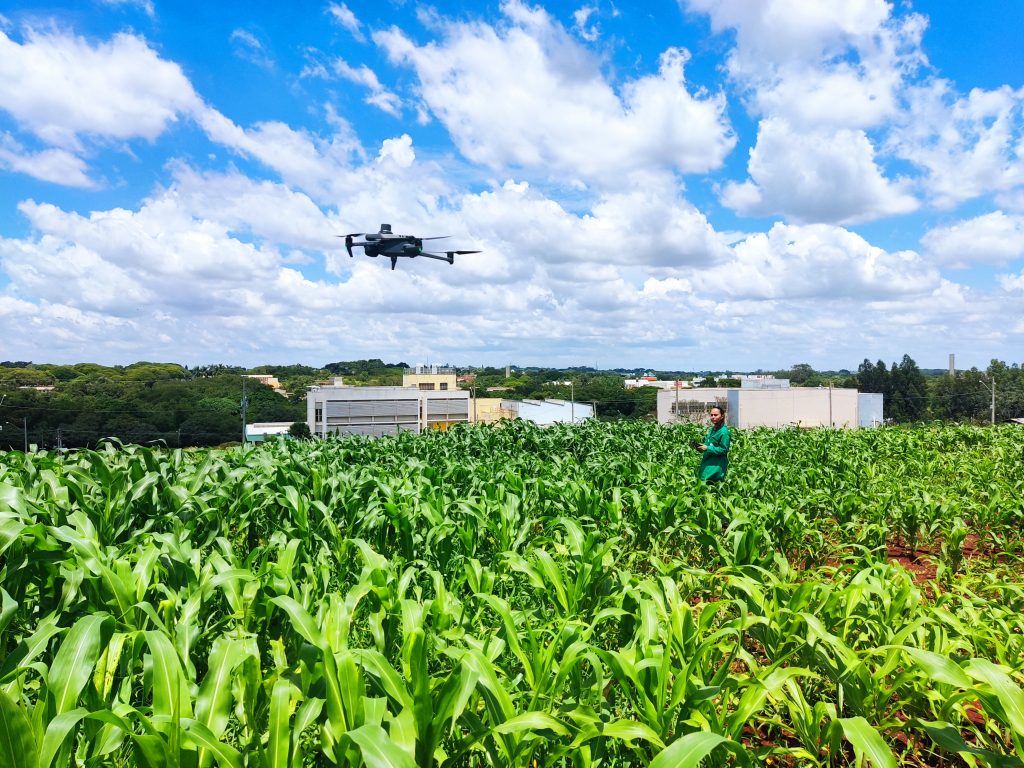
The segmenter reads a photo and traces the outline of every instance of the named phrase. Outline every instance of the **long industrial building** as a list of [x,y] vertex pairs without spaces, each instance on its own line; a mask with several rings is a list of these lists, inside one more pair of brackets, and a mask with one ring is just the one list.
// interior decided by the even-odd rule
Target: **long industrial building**
[[321,437],[331,434],[357,434],[373,436],[393,435],[403,431],[422,432],[429,429],[444,429],[454,423],[470,421],[470,393],[457,387],[455,370],[422,367],[407,371],[403,378],[403,386],[350,386],[337,379],[334,384],[311,387],[307,395],[307,420],[312,434]]
[[657,409],[659,423],[678,423],[704,420],[708,409],[716,405],[725,409],[727,425],[743,429],[758,427],[815,427],[828,426],[840,428],[869,427],[882,424],[882,394],[862,393],[852,389],[787,387],[778,389],[709,387],[703,388],[662,391],[658,392]]

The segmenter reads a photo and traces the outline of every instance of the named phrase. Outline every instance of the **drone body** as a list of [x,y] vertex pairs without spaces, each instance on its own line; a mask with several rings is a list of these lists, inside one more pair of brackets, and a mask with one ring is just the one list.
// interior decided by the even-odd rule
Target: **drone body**
[[[352,247],[361,247],[365,255],[371,257],[384,256],[391,260],[391,269],[394,270],[400,257],[414,258],[420,256],[445,261],[453,265],[455,255],[478,253],[481,251],[469,250],[450,250],[437,253],[423,251],[423,241],[442,239],[447,236],[421,238],[409,235],[397,235],[392,233],[390,224],[382,224],[378,233],[353,233],[344,236],[346,249],[350,257],[354,256]],[[356,241],[361,236],[363,241]]]

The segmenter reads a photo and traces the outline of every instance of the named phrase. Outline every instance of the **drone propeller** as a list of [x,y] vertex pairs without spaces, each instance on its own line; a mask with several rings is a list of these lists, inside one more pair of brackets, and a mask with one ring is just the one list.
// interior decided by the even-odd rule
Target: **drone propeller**
[[424,241],[428,240],[447,239],[451,237],[449,236],[432,236],[434,237],[430,237],[418,238],[419,240]]
[[352,249],[353,245],[362,245],[353,243],[353,238],[361,236],[366,233],[351,233],[344,235],[337,235],[337,237],[344,237],[346,249],[350,257],[353,257]]

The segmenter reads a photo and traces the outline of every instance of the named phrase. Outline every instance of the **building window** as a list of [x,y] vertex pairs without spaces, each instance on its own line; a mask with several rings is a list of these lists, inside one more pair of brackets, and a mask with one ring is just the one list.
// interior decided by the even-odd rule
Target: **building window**
[[447,382],[441,382],[439,386],[440,390],[444,391],[448,389],[448,385]]
[[420,383],[418,386],[419,390],[424,391],[434,391],[435,387],[434,383]]

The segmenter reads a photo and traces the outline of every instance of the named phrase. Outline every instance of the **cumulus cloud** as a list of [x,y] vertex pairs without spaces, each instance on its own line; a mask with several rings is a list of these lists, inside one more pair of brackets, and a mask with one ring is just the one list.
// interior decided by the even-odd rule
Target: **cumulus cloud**
[[58,31],[40,31],[28,29],[23,42],[17,42],[0,30],[0,108],[11,114],[18,124],[48,144],[76,152],[81,150],[83,135],[107,139],[156,138],[183,113],[193,111],[200,101],[179,65],[162,59],[142,38],[126,33],[116,34],[108,41],[92,45],[85,38]]
[[470,160],[497,169],[519,168],[577,178],[592,184],[619,186],[621,178],[633,172],[666,167],[682,172],[702,172],[719,166],[735,141],[726,119],[724,96],[688,91],[683,70],[688,56],[683,50],[669,49],[662,54],[657,73],[623,83],[618,91],[603,77],[598,61],[542,9],[526,7],[516,0],[501,5],[508,23],[498,27],[479,22],[448,22],[443,25],[444,41],[420,46],[396,28],[374,34],[375,41],[385,49],[392,62],[411,66],[418,76],[420,97],[448,130],[462,153]]
[[926,175],[925,187],[934,204],[946,208],[990,192],[1010,192],[1024,183],[1024,88],[1015,90],[1007,86],[992,90],[973,89],[965,96],[956,95],[949,81],[938,79],[924,85],[911,88],[907,92],[908,109],[888,141],[894,153],[921,168]]
[[748,168],[751,179],[742,183],[729,183],[723,188],[722,199],[724,204],[746,215],[783,214],[799,222],[849,223],[913,211],[919,204],[906,190],[906,184],[888,182],[875,160],[873,147],[863,132],[843,130],[830,133],[797,133],[782,119],[761,120],[756,147],[751,150]]
[[925,264],[918,254],[908,251],[891,253],[874,246],[858,235],[840,227],[821,224],[801,226],[777,223],[766,233],[752,235],[734,246],[732,259],[718,267],[705,271],[694,277],[694,283],[702,289],[740,298],[776,299],[837,298],[879,299],[923,294],[936,288],[941,280],[938,272]]
[[725,185],[722,202],[742,213],[754,215],[779,214],[798,222],[851,223],[914,210],[918,205],[907,182],[888,179],[884,167],[877,160],[872,130],[883,129],[901,113],[901,95],[909,79],[926,61],[919,44],[927,22],[916,13],[893,18],[891,5],[883,0],[828,1],[808,0],[770,0],[753,4],[738,0],[686,0],[687,9],[707,13],[716,31],[735,30],[736,43],[727,60],[727,70],[744,95],[750,112],[760,118],[757,143],[750,156],[748,181]]
[[743,0],[685,0],[688,9],[709,14],[714,31],[735,30],[737,43],[727,59],[728,72],[747,92],[756,113],[782,117],[801,128],[865,128],[879,124],[898,111],[897,92],[906,77],[925,61],[919,44],[927,22],[921,15],[909,14],[898,19],[891,16],[892,6],[884,0],[769,0],[752,4]]
[[1024,258],[1024,216],[1010,216],[1000,210],[991,213],[932,229],[923,236],[921,242],[926,254],[940,264],[955,268],[964,268],[976,264],[1004,265]]

